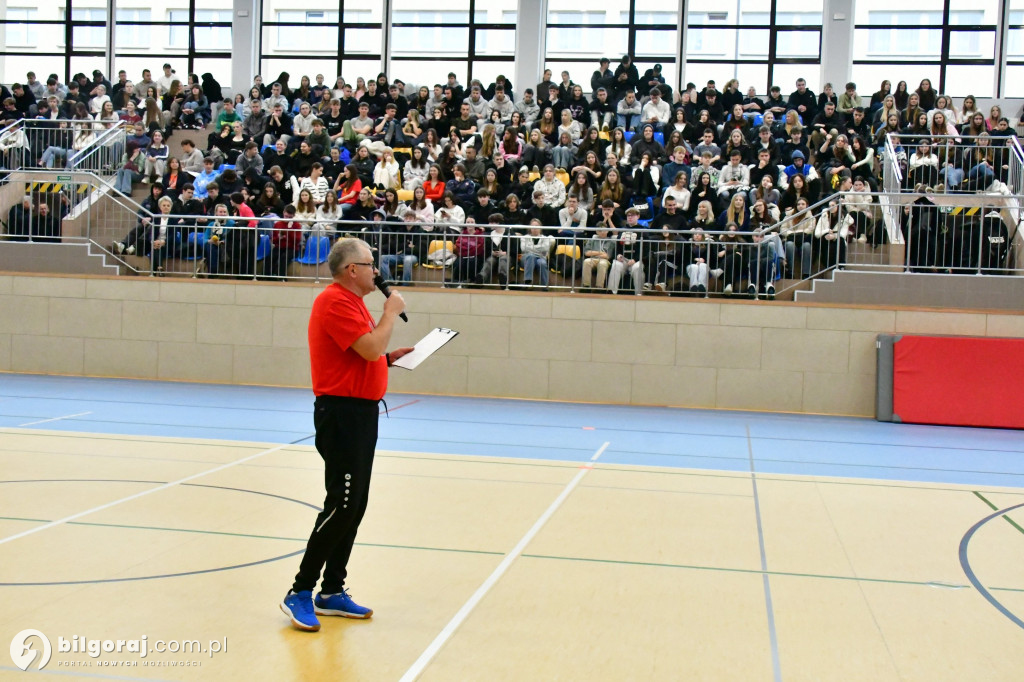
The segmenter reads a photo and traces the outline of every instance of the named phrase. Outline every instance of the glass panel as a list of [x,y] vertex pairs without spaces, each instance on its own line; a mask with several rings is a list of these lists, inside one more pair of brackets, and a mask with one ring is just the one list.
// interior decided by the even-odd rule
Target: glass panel
[[949,57],[955,59],[994,59],[995,31],[978,29],[969,31],[957,30],[950,31]]
[[[5,83],[22,82],[29,69],[36,73],[39,80],[44,81],[52,73],[56,73],[62,83],[64,79],[64,56],[56,56],[22,55],[24,56],[7,55],[0,60],[0,80]],[[44,28],[53,28],[40,26],[40,30]]]
[[[420,0],[394,0],[393,7],[393,14],[398,14],[405,11],[420,12],[425,4]],[[470,4],[469,0],[447,0],[442,3],[436,3],[443,6],[445,11],[460,11],[467,16],[466,22],[468,19],[468,13]],[[398,18],[393,18],[394,23],[398,22]],[[426,10],[429,13],[433,10]]]
[[[76,56],[72,62],[72,75],[79,72],[91,76],[93,70],[105,71],[106,67],[106,60],[105,56],[99,55],[94,56]],[[57,72],[63,74],[63,59],[62,64]],[[61,78],[63,83],[63,76]]]
[[990,65],[949,65],[946,69],[944,92],[950,96],[961,97],[972,94],[978,97],[994,97],[994,89],[995,67]]
[[[568,70],[571,81],[582,86],[585,92],[590,90],[590,77],[599,65],[597,59],[590,61],[568,61],[548,62],[545,67],[552,70],[552,81],[557,84],[561,82],[561,73]],[[536,93],[536,85],[540,81],[539,77],[528,83],[516,84],[515,92],[517,99],[521,98],[525,88],[529,87],[535,90],[535,99],[546,99],[547,93],[540,94]],[[613,72],[617,63],[613,62],[609,67]]]
[[39,29],[44,27],[38,27],[33,22],[38,19],[38,12],[36,8],[22,8],[12,7],[7,10],[5,18],[9,20],[24,20],[26,23],[8,24],[4,26],[5,47],[10,48],[22,48],[37,47],[39,39]]
[[345,59],[342,64],[342,74],[344,75],[346,82],[355,85],[357,77],[362,77],[367,81],[373,79],[381,69],[381,61],[378,56],[376,59]]
[[517,20],[517,16],[518,4],[517,0],[492,0],[486,3],[482,2],[478,0],[475,9],[476,15],[474,18],[477,23],[496,24],[506,24],[514,26]]
[[1008,59],[1024,59],[1024,29],[1014,28],[1007,31],[1006,54]]
[[941,51],[942,35],[941,29],[900,29],[856,29],[854,37],[854,53],[859,59],[876,60],[906,59],[911,60],[938,60]]
[[[1004,97],[1011,97],[1015,98],[1024,97],[1024,65],[1008,65],[1006,68],[1006,81]],[[1024,118],[1024,113],[1021,113],[1021,117]]]
[[[506,61],[488,61],[474,60],[472,72],[475,79],[479,79],[485,86],[489,86],[494,83],[497,75],[504,75],[508,81],[515,85],[515,75],[514,62]],[[515,97],[520,98],[520,91],[514,90]],[[443,77],[445,74],[437,74]]]
[[382,29],[346,29],[344,36],[344,53],[348,55],[356,54],[379,55],[382,47]]
[[151,27],[147,25],[138,25],[132,22],[147,22],[152,20],[150,9],[117,9],[115,27],[115,44],[118,50],[129,51],[141,49],[148,50],[152,48],[152,42],[150,37]]
[[[642,56],[674,58],[676,51],[678,30],[636,30],[636,51],[638,60]],[[610,67],[614,72],[614,67]]]
[[[820,64],[775,64],[773,74],[773,83],[780,86],[783,96],[788,98],[789,94],[795,90],[796,79],[802,78],[806,81],[807,87],[817,93],[820,92]],[[766,94],[768,90],[761,90],[760,83],[754,83],[758,88],[759,94]]]
[[[157,70],[156,76],[162,75],[162,70],[159,68],[163,62],[157,63],[150,57],[140,57],[136,58],[117,56],[114,62],[114,75],[111,79],[112,83],[115,81],[117,72],[122,69],[126,71],[127,79],[132,82],[136,83],[142,80],[142,69]],[[182,60],[182,67],[184,67],[184,60]]]
[[448,72],[456,73],[458,82],[465,86],[467,82],[466,77],[468,70],[466,61],[453,61],[402,59],[395,58],[392,64],[393,78],[398,77],[407,83],[407,92],[410,85],[427,84],[431,85],[439,80],[443,82]]
[[581,9],[581,4],[573,0],[550,0],[548,6],[548,25],[567,25],[571,26],[584,25],[598,25],[620,23],[628,23],[628,17],[624,19],[620,17],[623,12],[628,14],[629,6],[629,0],[604,0],[595,8],[591,6],[586,9]]
[[559,26],[547,28],[547,58],[562,58],[591,59],[595,61],[606,55],[624,54],[627,50],[628,40],[628,29],[624,29]]
[[[909,89],[914,90],[923,78],[929,78],[936,87],[938,86],[938,66],[930,65],[890,64],[852,64],[852,80],[857,83],[880,84],[882,80],[890,80],[894,91],[899,81],[904,80],[909,84]],[[878,88],[867,88],[858,91],[863,95],[873,91]]]
[[811,58],[816,59],[820,57],[820,46],[821,36],[820,31],[777,31],[776,58]]
[[[83,26],[76,25],[72,26],[72,38],[74,50],[91,49],[104,49],[106,45],[105,32],[106,28],[102,25]],[[73,22],[106,22],[107,17],[106,8],[73,8],[71,16]]]
[[[279,21],[278,14],[282,11],[294,11],[301,8],[302,11],[317,12],[334,12],[336,16],[339,8],[339,0],[308,0],[298,5],[288,0],[263,0],[263,22],[270,22]],[[369,3],[361,2],[352,4],[369,7]]]
[[[230,53],[232,46],[232,30],[230,25],[232,21],[232,10],[229,2],[224,4],[228,5],[219,9],[212,9],[208,8],[215,2],[204,2],[206,8],[195,10],[195,49],[199,52],[223,52]],[[210,26],[209,23],[227,23],[229,26]],[[181,12],[187,21],[187,11]]]
[[475,51],[476,55],[499,56],[513,56],[515,53],[515,30],[488,30],[482,29],[476,31],[475,35],[476,47]]
[[[285,59],[277,58],[264,58],[261,62],[261,72],[265,84],[270,84],[278,77],[281,72],[287,72],[289,76],[289,88],[293,90],[299,87],[301,75],[309,75],[312,81],[316,73],[324,73],[333,72],[337,68],[332,60],[329,66],[325,66],[325,60],[311,57],[294,57]],[[325,81],[333,82],[333,77],[328,75]]]
[[425,54],[443,56],[465,56],[468,49],[468,28],[463,27],[443,26],[429,27],[425,26],[411,27],[397,27],[392,28],[393,50],[393,57],[411,57]]
[[636,0],[635,15],[635,22],[637,26],[658,24],[677,25],[678,21],[678,3],[667,3],[662,0]]
[[278,11],[276,21],[281,22],[294,22],[302,25],[264,27],[264,46],[270,45],[275,53],[287,52],[310,53],[327,50],[336,53],[338,41],[338,23],[339,13],[335,11]]
[[697,58],[718,58],[728,60],[732,60],[740,58],[750,59],[767,54],[766,50],[760,53],[751,51],[757,46],[762,45],[766,47],[770,32],[766,29],[743,29],[698,27],[690,30],[687,42],[687,56]]
[[897,4],[902,6],[895,10],[888,10],[883,3],[875,2],[855,2],[855,23],[859,25],[865,24],[878,25],[941,25],[944,0],[905,0]]

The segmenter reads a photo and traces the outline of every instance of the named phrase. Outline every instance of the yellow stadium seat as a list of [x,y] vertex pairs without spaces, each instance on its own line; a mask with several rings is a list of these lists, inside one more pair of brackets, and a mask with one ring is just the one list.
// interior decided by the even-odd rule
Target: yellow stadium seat
[[427,257],[421,265],[425,268],[430,269],[441,269],[443,266],[432,263],[430,256],[435,253],[443,250],[449,253],[454,253],[455,246],[453,241],[447,240],[432,240],[429,244]]
[[541,175],[539,172],[533,172],[531,171],[529,176],[529,180],[530,182],[534,182],[540,179]]
[[567,244],[560,244],[556,246],[555,252],[555,256],[563,255],[570,255],[571,253],[573,259],[579,259],[581,256],[581,247],[577,245],[575,246],[571,246]]
[[605,131],[601,131],[599,134],[599,139],[601,139],[605,141],[611,141],[611,135],[609,132]]
[[556,176],[566,187],[570,182],[570,177],[568,172],[564,169],[556,169]]
[[411,202],[414,198],[414,191],[404,189],[400,189],[396,191],[398,195],[398,200],[402,202]]

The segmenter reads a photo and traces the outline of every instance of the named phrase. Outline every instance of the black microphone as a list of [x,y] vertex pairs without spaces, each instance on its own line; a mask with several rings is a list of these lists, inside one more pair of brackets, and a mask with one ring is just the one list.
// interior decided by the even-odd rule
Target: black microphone
[[[378,289],[386,298],[390,298],[391,294],[391,289],[380,274],[377,274],[374,279],[374,284]],[[408,322],[408,317],[404,311],[399,314],[403,322]]]

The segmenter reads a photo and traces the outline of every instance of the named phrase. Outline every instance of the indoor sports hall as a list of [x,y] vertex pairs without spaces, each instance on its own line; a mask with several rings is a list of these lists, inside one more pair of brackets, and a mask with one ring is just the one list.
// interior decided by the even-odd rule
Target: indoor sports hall
[[[0,9],[0,649],[0,679],[440,682],[537,680],[767,682],[1018,682],[1024,669],[1024,146],[1024,0],[733,0],[710,7],[691,2],[524,0],[310,0],[300,8],[277,0],[213,0],[182,5],[124,0],[46,0]],[[331,537],[318,589],[300,586]],[[372,476],[349,479],[357,457],[372,457]]]

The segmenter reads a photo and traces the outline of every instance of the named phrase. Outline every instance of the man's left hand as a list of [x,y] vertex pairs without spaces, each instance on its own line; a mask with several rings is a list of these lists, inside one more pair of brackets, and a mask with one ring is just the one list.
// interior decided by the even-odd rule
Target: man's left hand
[[390,351],[389,355],[392,362],[393,363],[405,355],[413,351],[415,349],[412,347],[403,347],[405,348],[400,348]]

